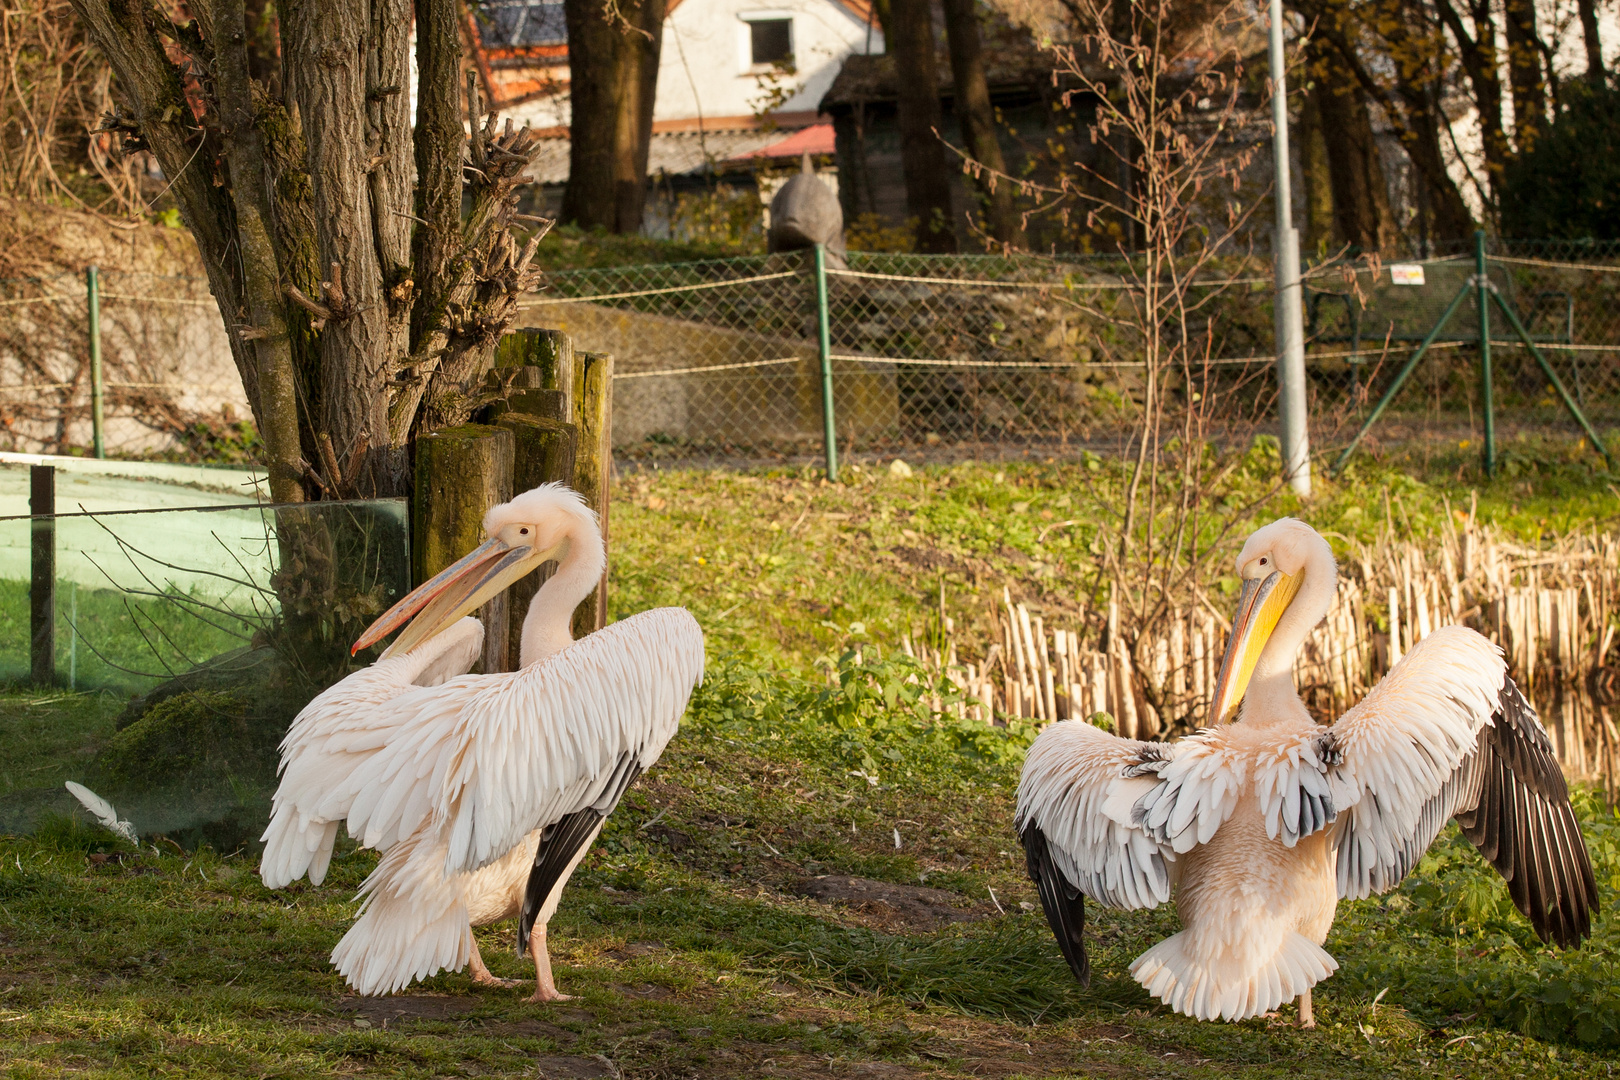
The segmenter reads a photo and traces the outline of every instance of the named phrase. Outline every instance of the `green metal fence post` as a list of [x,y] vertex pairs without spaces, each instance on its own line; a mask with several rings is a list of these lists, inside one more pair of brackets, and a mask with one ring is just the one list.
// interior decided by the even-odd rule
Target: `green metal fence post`
[[822,380],[822,394],[826,472],[829,481],[837,481],[838,469],[834,401],[830,347],[830,326],[825,247],[818,243],[814,249],[814,262],[819,354]]
[[1483,455],[1485,472],[1488,477],[1494,477],[1496,469],[1496,452],[1494,430],[1493,384],[1489,311],[1489,283],[1486,275],[1485,234],[1483,230],[1475,230],[1476,273],[1475,278],[1479,325],[1481,385],[1484,431]]
[[1391,384],[1352,440],[1345,448],[1333,466],[1331,472],[1336,475],[1341,471],[1361,441],[1378,420],[1469,293],[1465,284],[1456,294],[1450,304],[1416,351],[1399,371]]
[[105,459],[104,418],[104,388],[100,328],[100,305],[99,272],[97,266],[91,265],[86,270],[87,294],[87,325],[89,348],[93,442],[94,458]]
[[1566,408],[1583,430],[1595,448],[1612,467],[1612,460],[1607,447],[1564,384],[1540,350],[1533,342],[1529,334],[1517,316],[1497,292],[1492,290],[1493,298],[1524,346],[1529,349],[1538,364],[1560,397]]

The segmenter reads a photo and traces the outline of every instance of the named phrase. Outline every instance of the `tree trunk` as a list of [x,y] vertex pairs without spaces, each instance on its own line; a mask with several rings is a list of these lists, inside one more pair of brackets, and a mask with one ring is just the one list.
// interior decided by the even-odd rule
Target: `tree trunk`
[[1474,30],[1472,36],[1451,0],[1436,0],[1436,9],[1442,22],[1450,30],[1471,85],[1480,121],[1490,199],[1494,202],[1507,163],[1512,155],[1503,124],[1502,109],[1502,90],[1495,39],[1496,32],[1488,0],[1470,0],[1470,15]]
[[[458,0],[416,0],[420,81],[415,135],[409,109],[410,0],[289,0],[271,17],[263,0],[203,0],[186,6],[186,23],[170,21],[166,7],[107,0],[73,0],[90,38],[112,65],[123,107],[109,125],[156,156],[198,246],[261,437],[274,500],[407,493],[407,441],[429,425],[462,422],[479,405],[478,388],[497,341],[535,277],[530,262],[537,236],[520,250],[509,231],[521,176],[538,146],[532,134],[475,123],[473,169],[462,172]],[[271,55],[281,57],[275,78],[263,78]],[[423,181],[413,203],[414,173]]]
[[588,228],[601,227],[617,233],[636,233],[641,229],[654,98],[667,0],[642,0],[618,4],[619,20],[598,0],[565,0],[564,8],[569,40],[570,88],[570,177],[563,197],[562,218]]
[[968,152],[980,168],[975,174],[986,208],[989,231],[996,240],[1004,244],[1018,243],[1021,239],[1018,216],[1013,205],[1013,186],[1006,177],[1006,168],[997,137],[994,111],[988,92],[975,0],[944,0],[943,6],[955,91],[954,110],[962,131]]
[[1320,110],[1316,107],[1320,89],[1319,84],[1304,96],[1298,125],[1305,214],[1304,242],[1307,250],[1314,250],[1331,242],[1334,235],[1333,208],[1330,169]]
[[1332,197],[1333,218],[1337,240],[1368,252],[1392,249],[1396,236],[1381,160],[1365,96],[1335,48],[1323,41],[1313,41],[1309,47],[1316,84],[1313,98],[1324,130],[1334,133],[1325,143]]
[[1541,64],[1543,50],[1537,27],[1534,0],[1505,0],[1505,25],[1509,65],[1509,78],[1514,111],[1515,144],[1519,154],[1532,150],[1537,134],[1545,127],[1547,115],[1547,88]]
[[1576,0],[1581,25],[1587,65],[1585,77],[1595,83],[1601,83],[1605,70],[1603,62],[1596,0]]
[[942,124],[936,72],[935,44],[929,0],[891,0],[889,22],[892,32],[888,42],[895,58],[899,90],[898,104],[902,163],[908,215],[916,220],[916,249],[928,253],[954,253],[957,249],[944,150],[937,133]]

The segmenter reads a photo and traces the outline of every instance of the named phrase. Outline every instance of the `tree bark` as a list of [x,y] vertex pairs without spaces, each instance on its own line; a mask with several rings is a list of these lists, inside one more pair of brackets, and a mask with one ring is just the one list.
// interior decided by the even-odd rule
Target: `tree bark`
[[1605,70],[1603,62],[1596,0],[1576,0],[1581,25],[1587,65],[1585,76],[1591,82],[1601,82],[1604,76]]
[[1532,149],[1537,135],[1545,126],[1547,114],[1547,88],[1541,65],[1543,46],[1538,33],[1534,0],[1504,0],[1505,26],[1509,65],[1509,79],[1514,111],[1514,132],[1517,152],[1522,154]]
[[1312,96],[1324,130],[1334,134],[1324,141],[1332,196],[1334,228],[1338,241],[1370,252],[1392,249],[1396,236],[1382,164],[1365,96],[1335,48],[1323,41],[1313,41],[1309,47],[1316,86]]
[[1313,250],[1332,241],[1334,236],[1333,207],[1330,171],[1321,113],[1316,105],[1320,89],[1314,86],[1305,96],[1302,103],[1300,121],[1298,125],[1305,211],[1304,236],[1306,249]]
[[1505,131],[1502,114],[1502,90],[1495,39],[1496,30],[1488,0],[1469,0],[1469,11],[1475,34],[1470,34],[1452,0],[1436,0],[1437,13],[1455,41],[1465,71],[1469,78],[1479,116],[1488,183],[1492,202],[1499,190],[1505,168],[1512,154]]
[[[1425,188],[1434,237],[1445,242],[1471,238],[1476,223],[1447,167],[1441,143],[1445,121],[1439,110],[1435,74],[1442,61],[1443,42],[1438,29],[1425,23],[1422,11],[1411,7],[1381,11],[1373,26],[1362,30],[1343,3],[1297,3],[1296,8],[1316,26],[1316,38],[1333,44],[1346,68],[1352,72],[1364,92],[1379,104]],[[1392,88],[1370,70],[1359,46],[1361,31],[1380,39],[1380,51],[1400,60],[1389,65],[1395,82]]]
[[[535,234],[520,248],[509,231],[524,171],[538,146],[531,132],[475,125],[474,168],[463,171],[456,0],[418,0],[420,106],[413,158],[408,66],[412,0],[291,0],[272,11],[262,0],[201,0],[187,6],[185,23],[170,20],[167,7],[114,0],[74,0],[90,38],[113,67],[123,108],[109,122],[157,157],[204,263],[266,452],[273,499],[404,494],[410,489],[407,440],[431,425],[463,422],[480,403],[477,387],[500,334],[515,316],[517,297],[532,287]],[[424,179],[413,207],[412,188],[418,170]],[[271,55],[280,57],[279,72],[266,72]]]
[[997,136],[994,110],[990,100],[983,57],[975,0],[944,0],[943,7],[955,91],[954,108],[969,153],[980,168],[974,172],[987,212],[990,235],[1003,244],[1018,243],[1022,237],[1013,203],[1013,187],[1006,177],[1006,167]]
[[954,253],[957,248],[944,150],[937,133],[942,124],[937,82],[935,44],[929,0],[891,0],[889,22],[892,32],[888,42],[895,59],[899,90],[898,105],[902,164],[908,216],[915,218],[917,250],[928,253]]
[[666,0],[645,0],[617,5],[622,19],[616,22],[601,0],[565,0],[564,7],[569,39],[570,91],[570,175],[564,194],[562,217],[587,228],[601,227],[617,233],[638,233],[642,224],[652,117]]

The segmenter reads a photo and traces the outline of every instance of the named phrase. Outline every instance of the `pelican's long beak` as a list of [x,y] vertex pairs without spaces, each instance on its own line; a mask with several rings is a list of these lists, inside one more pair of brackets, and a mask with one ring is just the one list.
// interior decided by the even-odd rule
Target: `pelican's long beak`
[[454,621],[473,611],[548,560],[557,557],[563,544],[543,551],[527,545],[512,545],[494,537],[411,592],[372,624],[352,646],[351,655],[374,644],[403,625],[405,630],[384,652],[382,658],[406,652],[449,627]]
[[1297,594],[1304,574],[1288,575],[1275,571],[1265,577],[1244,580],[1228,645],[1219,672],[1209,715],[1211,726],[1234,719],[1261,654],[1284,612]]

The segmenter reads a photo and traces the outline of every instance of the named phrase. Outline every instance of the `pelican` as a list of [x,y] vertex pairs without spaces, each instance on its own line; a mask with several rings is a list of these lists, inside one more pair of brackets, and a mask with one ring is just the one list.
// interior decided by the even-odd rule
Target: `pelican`
[[[519,915],[518,949],[534,954],[537,1002],[568,1000],[554,984],[545,933],[565,884],[632,781],[660,758],[703,671],[704,637],[690,613],[676,607],[643,612],[573,642],[569,617],[601,577],[606,557],[596,517],[576,492],[551,483],[487,511],[484,544],[406,596],[372,625],[353,647],[356,652],[405,627],[375,665],[350,675],[317,697],[298,715],[281,745],[281,780],[273,801],[260,874],[267,887],[280,888],[306,874],[313,885],[324,880],[340,823],[362,845],[384,853],[362,887],[360,917],[335,948],[331,961],[358,993],[391,994],[418,978],[469,966],[477,984],[516,985],[489,973],[470,928]],[[534,596],[522,626],[519,672],[467,675],[481,651],[483,630],[467,613],[553,558],[559,565]]]
[[1090,981],[1082,934],[1085,897],[1118,910],[1152,908],[1174,897],[1184,929],[1138,956],[1129,971],[1149,993],[1181,1013],[1201,1019],[1245,1020],[1298,998],[1300,1026],[1314,1026],[1310,990],[1338,966],[1322,947],[1341,899],[1386,892],[1404,879],[1451,817],[1506,880],[1513,900],[1543,940],[1570,947],[1588,935],[1597,886],[1552,744],[1493,643],[1464,626],[1440,628],[1415,646],[1367,696],[1329,727],[1312,721],[1291,681],[1295,655],[1309,632],[1326,616],[1335,593],[1336,567],[1328,543],[1301,521],[1284,518],[1253,533],[1236,560],[1243,587],[1205,729],[1170,744],[1117,738],[1084,721],[1050,725],[1031,745],[1018,788],[1016,826],[1049,923],[1076,979]]

